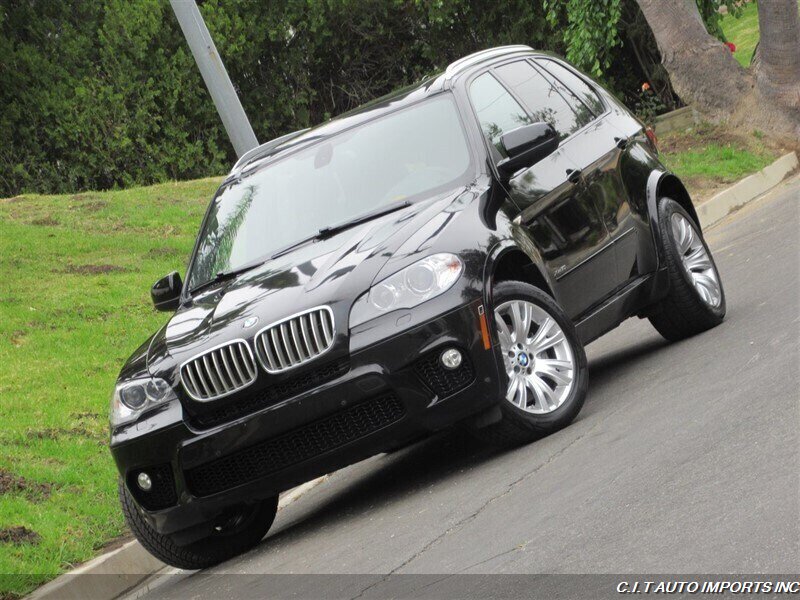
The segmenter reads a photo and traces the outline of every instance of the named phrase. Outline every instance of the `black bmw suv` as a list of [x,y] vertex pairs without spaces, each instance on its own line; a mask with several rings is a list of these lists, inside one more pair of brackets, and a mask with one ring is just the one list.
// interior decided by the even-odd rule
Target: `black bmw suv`
[[164,326],[134,352],[119,374],[111,409],[111,451],[119,469],[122,509],[133,533],[150,552],[170,565],[193,569],[218,563],[259,543],[274,520],[280,491],[457,423],[490,443],[512,445],[532,441],[569,424],[581,409],[587,390],[587,365],[583,346],[632,316],[647,317],[665,338],[678,340],[720,324],[725,314],[724,291],[686,188],[658,160],[654,135],[607,91],[559,59],[521,45],[482,51],[453,63],[443,73],[314,128],[290,134],[252,150],[239,160],[208,206],[184,281],[175,272],[158,281],[151,291],[156,308],[174,313]]

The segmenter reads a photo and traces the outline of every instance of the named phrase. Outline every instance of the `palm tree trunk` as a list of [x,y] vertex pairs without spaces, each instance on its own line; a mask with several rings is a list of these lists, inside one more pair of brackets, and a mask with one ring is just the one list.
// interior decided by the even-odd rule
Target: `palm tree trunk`
[[675,90],[685,103],[691,104],[712,117],[723,118],[734,110],[741,96],[748,93],[751,86],[750,79],[746,71],[740,67],[726,47],[708,33],[702,21],[686,8],[685,0],[637,0],[640,7],[654,35],[662,56],[662,61],[669,75]]
[[800,111],[800,21],[797,0],[769,0],[760,2],[758,8],[759,25],[760,29],[759,58],[756,70],[756,78],[759,90],[763,95],[774,98],[781,104],[788,108]]
[[797,0],[761,0],[758,7],[761,30],[758,64],[752,71],[743,69],[724,45],[709,34],[705,28],[686,7],[684,0],[636,0],[652,30],[674,89],[684,102],[692,105],[707,117],[715,121],[726,120],[732,127],[767,132],[788,147],[800,149],[800,49]]

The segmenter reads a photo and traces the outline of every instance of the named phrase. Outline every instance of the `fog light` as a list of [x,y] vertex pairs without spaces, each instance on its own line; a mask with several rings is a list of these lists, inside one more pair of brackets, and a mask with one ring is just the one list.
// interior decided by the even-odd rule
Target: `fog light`
[[462,357],[461,352],[454,348],[451,348],[444,351],[441,356],[441,361],[444,367],[451,370],[456,369],[461,365],[462,361]]
[[152,481],[149,475],[145,472],[141,472],[137,477],[137,483],[140,488],[144,491],[150,491],[152,487]]

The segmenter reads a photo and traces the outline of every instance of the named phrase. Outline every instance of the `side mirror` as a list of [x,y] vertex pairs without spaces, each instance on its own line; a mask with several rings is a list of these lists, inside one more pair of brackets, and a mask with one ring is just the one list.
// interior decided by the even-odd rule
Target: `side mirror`
[[183,285],[180,275],[176,270],[155,282],[151,289],[151,299],[157,311],[172,311],[178,308],[180,301],[180,297]]
[[498,163],[498,169],[503,177],[509,178],[520,169],[532,166],[556,150],[559,143],[557,132],[550,124],[543,122],[539,122],[523,126],[507,132],[500,137],[508,157]]

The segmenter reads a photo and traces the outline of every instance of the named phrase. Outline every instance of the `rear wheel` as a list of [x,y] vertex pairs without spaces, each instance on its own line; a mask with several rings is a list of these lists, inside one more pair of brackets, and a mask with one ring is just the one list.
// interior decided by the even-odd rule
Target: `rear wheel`
[[533,286],[522,282],[508,281],[497,284],[494,289],[494,323],[499,340],[506,380],[505,393],[499,404],[500,419],[488,425],[471,430],[477,437],[492,444],[505,446],[524,444],[549,434],[568,425],[579,412],[585,399],[588,381],[585,353],[570,320],[550,296]]
[[146,550],[158,559],[171,566],[191,570],[206,568],[222,562],[240,554],[257,545],[266,534],[273,522],[277,511],[278,497],[233,508],[219,516],[213,524],[212,532],[209,536],[186,545],[178,545],[171,536],[160,533],[150,525],[141,513],[124,484],[121,480],[119,486],[119,494],[125,519],[133,534]]
[[697,224],[678,203],[668,198],[662,198],[659,204],[659,227],[670,283],[670,294],[656,306],[649,319],[653,325],[666,339],[674,341],[683,339],[714,327],[723,321],[726,310],[725,295],[715,263]]

